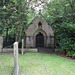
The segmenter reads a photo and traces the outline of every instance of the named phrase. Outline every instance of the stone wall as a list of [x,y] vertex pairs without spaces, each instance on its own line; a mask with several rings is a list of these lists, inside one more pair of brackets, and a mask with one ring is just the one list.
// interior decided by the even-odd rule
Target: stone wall
[[4,37],[0,36],[0,53],[2,51],[3,45],[3,38]]

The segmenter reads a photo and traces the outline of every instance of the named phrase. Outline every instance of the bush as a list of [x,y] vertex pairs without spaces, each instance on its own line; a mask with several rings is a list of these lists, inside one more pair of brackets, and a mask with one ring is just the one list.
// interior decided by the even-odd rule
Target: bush
[[72,58],[75,58],[75,53],[73,53],[72,56]]
[[[75,24],[69,23],[65,23],[67,22],[61,24],[59,24],[61,25],[57,24],[56,29],[56,38],[57,42],[61,48],[61,52],[65,52],[67,56],[73,56],[75,52]],[[74,52],[71,52],[72,51]]]

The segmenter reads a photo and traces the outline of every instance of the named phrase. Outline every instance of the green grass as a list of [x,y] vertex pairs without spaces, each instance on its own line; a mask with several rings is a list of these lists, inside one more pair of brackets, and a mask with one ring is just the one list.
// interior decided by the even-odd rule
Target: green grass
[[[75,75],[75,61],[74,61],[67,59],[64,58],[56,55],[48,54],[33,53],[28,53],[24,55],[19,55],[19,63],[21,71],[21,75]],[[11,75],[12,72],[14,67],[14,59],[12,54],[1,54],[0,57],[0,75]]]

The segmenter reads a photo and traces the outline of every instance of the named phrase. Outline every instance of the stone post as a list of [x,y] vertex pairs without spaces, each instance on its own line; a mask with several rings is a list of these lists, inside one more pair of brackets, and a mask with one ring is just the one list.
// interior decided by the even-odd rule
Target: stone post
[[20,75],[20,72],[18,59],[18,42],[15,42],[14,45],[14,71],[13,75]]
[[2,52],[3,44],[3,38],[0,34],[0,52]]
[[23,54],[24,51],[24,39],[22,39],[22,56],[24,53]]

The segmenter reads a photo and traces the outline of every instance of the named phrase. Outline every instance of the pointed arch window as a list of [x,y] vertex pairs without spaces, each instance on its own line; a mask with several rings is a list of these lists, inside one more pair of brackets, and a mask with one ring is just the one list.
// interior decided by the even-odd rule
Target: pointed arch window
[[42,26],[42,23],[40,22],[39,21],[38,26]]
[[42,27],[42,23],[40,21],[38,24],[38,28],[41,29]]

